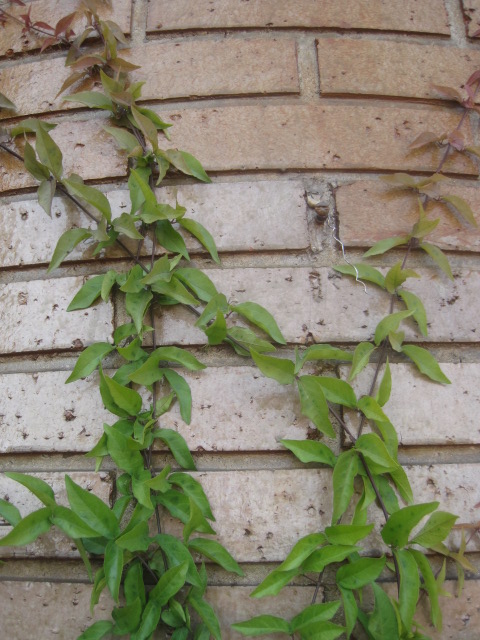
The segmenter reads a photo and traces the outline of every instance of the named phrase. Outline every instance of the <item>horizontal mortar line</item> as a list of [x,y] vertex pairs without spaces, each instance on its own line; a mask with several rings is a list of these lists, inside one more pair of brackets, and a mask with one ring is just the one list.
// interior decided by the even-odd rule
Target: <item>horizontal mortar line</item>
[[440,107],[444,107],[450,109],[454,108],[458,111],[462,108],[457,102],[440,98],[434,98],[411,96],[401,96],[384,94],[362,93],[335,92],[326,90],[328,91],[320,91],[320,98],[323,99],[359,101],[364,101],[368,104],[374,100],[383,103],[398,103],[404,105],[423,105]]
[[417,30],[408,31],[357,27],[347,28],[336,26],[287,26],[239,26],[217,27],[192,27],[184,29],[175,28],[167,29],[146,29],[147,40],[163,37],[162,35],[180,38],[188,38],[196,36],[212,34],[220,32],[227,35],[240,32],[245,34],[254,33],[262,33],[271,37],[284,32],[295,34],[301,33],[316,34],[335,34],[340,36],[357,35],[397,36],[405,38],[410,37],[415,40],[430,38],[433,42],[442,41],[453,41],[450,34],[439,34]]

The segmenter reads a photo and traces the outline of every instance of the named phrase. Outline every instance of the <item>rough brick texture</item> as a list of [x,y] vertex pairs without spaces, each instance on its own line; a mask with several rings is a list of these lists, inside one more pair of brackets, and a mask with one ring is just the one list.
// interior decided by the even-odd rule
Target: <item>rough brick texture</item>
[[[186,245],[195,266],[201,267],[232,304],[251,299],[273,312],[288,344],[275,353],[286,358],[313,343],[331,343],[352,351],[358,342],[372,339],[377,324],[390,310],[390,295],[367,282],[367,289],[332,268],[343,259],[334,228],[350,262],[358,262],[364,250],[385,237],[408,234],[419,214],[416,196],[378,180],[378,175],[404,171],[419,179],[437,170],[446,145],[409,149],[413,139],[426,130],[444,137],[460,125],[462,107],[439,97],[432,84],[462,89],[467,77],[480,66],[480,49],[472,34],[480,27],[479,0],[181,0],[113,0],[113,11],[103,9],[102,17],[117,21],[130,42],[121,55],[142,67],[131,78],[143,82],[143,104],[172,124],[170,142],[159,134],[161,148],[180,148],[197,156],[212,177],[211,185],[171,172],[157,193],[161,202],[179,203],[214,236],[223,263],[217,266],[201,244],[185,232]],[[61,504],[66,504],[65,473],[109,503],[115,498],[116,472],[108,459],[96,475],[93,459],[83,457],[117,418],[103,408],[95,373],[68,386],[64,384],[81,350],[96,341],[112,341],[112,331],[126,320],[121,294],[82,311],[66,313],[69,302],[86,279],[109,269],[127,270],[129,256],[117,245],[94,257],[91,242],[75,248],[58,271],[45,273],[58,239],[68,228],[92,226],[92,222],[57,191],[50,219],[36,202],[36,183],[18,160],[0,150],[0,470],[29,471],[51,483]],[[178,305],[154,310],[158,344],[186,346],[209,368],[184,374],[192,390],[192,420],[186,425],[176,402],[161,418],[161,426],[182,433],[198,465],[194,473],[211,501],[218,537],[246,571],[242,579],[208,564],[208,598],[219,614],[223,640],[241,640],[228,625],[262,613],[292,617],[310,603],[315,586],[299,576],[277,598],[251,599],[249,593],[290,550],[297,539],[332,523],[332,470],[324,465],[303,464],[282,447],[280,439],[323,438],[302,413],[295,385],[279,385],[225,346],[208,348],[191,311]],[[389,350],[393,387],[385,411],[398,431],[400,456],[418,502],[437,501],[460,517],[447,545],[458,548],[465,527],[469,559],[475,564],[479,560],[479,340],[480,234],[438,199],[451,194],[466,200],[479,220],[478,158],[448,151],[443,168],[450,178],[428,191],[427,217],[441,220],[429,240],[448,252],[454,277],[451,282],[422,251],[412,249],[407,262],[422,278],[408,280],[407,287],[422,299],[427,313],[428,338],[410,318],[403,324],[407,341],[431,347],[452,385],[430,383],[404,355]],[[0,120],[7,129],[28,114],[58,124],[51,133],[63,152],[65,176],[74,171],[107,194],[115,218],[132,208],[127,186],[128,160],[105,130],[109,114],[55,96],[69,73],[64,46],[39,52],[41,41],[9,23],[0,30],[0,91],[16,103],[19,112],[0,109]],[[58,528],[23,548],[0,548],[0,638],[73,640],[94,620],[109,618],[112,603],[105,591],[92,616],[89,610],[90,585],[77,548]],[[434,640],[479,640],[478,575],[468,573],[462,596],[442,600],[444,631],[431,630],[424,597],[415,617]],[[0,474],[0,497],[18,505],[23,515],[41,506],[26,489]],[[34,0],[31,19],[52,22],[76,8],[78,0]],[[358,395],[369,393],[379,350],[353,384]],[[347,377],[349,366],[308,362],[307,373]],[[365,543],[376,554],[385,547],[379,533],[384,516],[371,504],[371,515],[377,526]],[[465,145],[480,145],[476,112],[462,119]],[[338,599],[333,572],[326,574],[317,601]],[[372,261],[382,273],[406,255],[401,248]],[[139,249],[135,240],[124,240],[129,250],[148,262],[153,243],[149,237]],[[162,530],[182,536],[180,523],[161,512]],[[153,463],[176,463],[158,440]],[[329,443],[336,454],[350,446],[339,430]],[[121,362],[111,353],[103,364],[110,376]],[[345,409],[343,419],[355,431],[359,415]],[[448,566],[446,589],[455,593],[454,570]],[[22,154],[23,135],[12,141],[1,139]],[[87,40],[84,52],[98,51],[98,42]],[[1,520],[0,538],[12,528]],[[15,16],[26,10],[13,4],[9,9]],[[144,406],[151,404],[151,392],[144,390]],[[67,94],[86,88],[78,83]],[[432,556],[435,572],[442,565]],[[396,299],[393,312],[404,308]]]

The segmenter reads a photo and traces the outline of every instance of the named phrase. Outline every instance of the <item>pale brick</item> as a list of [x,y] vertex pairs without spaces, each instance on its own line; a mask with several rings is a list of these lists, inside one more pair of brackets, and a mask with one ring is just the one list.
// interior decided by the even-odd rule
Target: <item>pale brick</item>
[[108,339],[112,330],[113,310],[111,303],[102,303],[75,313],[66,313],[66,308],[76,293],[84,283],[83,277],[11,283],[5,286],[0,295],[0,302],[2,329],[0,340],[0,353],[16,353],[54,349],[66,349],[77,348],[99,341],[104,341]]
[[93,614],[90,611],[91,584],[74,584],[66,582],[57,583],[51,582],[29,582],[7,581],[0,583],[0,596],[2,603],[2,615],[0,619],[0,635],[11,640],[21,640],[25,638],[40,638],[44,640],[71,640],[78,637],[89,626],[98,620],[111,619],[111,611],[114,605],[106,588],[103,592]]
[[[313,269],[298,267],[275,269],[209,269],[207,273],[219,290],[224,293],[232,304],[249,300],[263,305],[274,315],[287,341],[291,343],[304,343],[311,338],[316,342],[369,340],[372,336],[379,321],[388,313],[390,295],[369,283],[366,295],[362,285],[347,276],[343,277],[327,268]],[[444,342],[477,342],[479,272],[472,270],[458,270],[453,283],[437,270],[420,270],[421,279],[410,279],[407,286],[423,300],[429,322],[429,336],[425,340],[411,320],[404,324],[408,340]],[[158,340],[165,343],[200,344],[205,343],[205,334],[193,326],[193,314],[184,308],[174,308],[157,319]]]
[[[207,96],[298,93],[299,89],[295,43],[288,40],[247,40],[229,39],[218,41],[186,41],[179,43],[153,43],[127,50],[121,55],[143,68],[132,73],[131,81],[146,81],[142,91],[142,99],[153,100]],[[81,104],[64,100],[65,96],[85,89],[82,84],[76,85],[55,99],[65,80],[71,75],[71,69],[65,68],[63,57],[7,67],[0,71],[0,85],[4,94],[16,104],[18,115],[43,113],[50,111],[79,108]],[[11,117],[11,112],[3,111],[0,117]]]
[[[174,205],[176,196],[180,203],[187,208],[187,216],[197,220],[209,229],[214,236],[219,251],[231,252],[260,250],[264,251],[307,248],[309,244],[303,186],[300,181],[261,181],[253,182],[198,184],[157,189],[158,199]],[[29,264],[48,263],[60,236],[74,226],[90,227],[89,220],[65,198],[55,198],[53,204],[53,214],[50,219],[35,199],[0,205],[0,264],[5,267]],[[115,218],[131,206],[128,190],[106,192]],[[67,257],[66,261],[94,259],[92,244],[82,243]],[[189,234],[184,234],[189,251],[206,253],[202,246]],[[125,257],[125,252],[115,244],[106,254],[110,257]],[[135,252],[137,242],[126,238],[124,242]],[[151,253],[151,244],[146,242],[143,253]]]
[[[7,12],[17,17],[27,12],[29,5],[32,5],[31,17],[32,22],[43,21],[54,26],[60,18],[78,9],[80,4],[75,0],[35,0],[35,2],[26,2],[24,7],[14,5],[10,5]],[[33,50],[40,47],[46,35],[37,36],[33,33],[29,33],[24,36],[21,32],[22,26],[9,20],[2,30],[0,49],[0,55],[10,55],[14,53]],[[115,0],[110,10],[107,6],[99,6],[99,16],[104,19],[114,20],[121,28],[124,33],[130,33],[131,0]],[[87,23],[83,20],[77,19],[72,26],[76,34],[81,33]]]
[[272,27],[277,28],[300,27],[314,28],[331,27],[345,29],[357,29],[423,32],[445,34],[449,34],[448,19],[443,2],[439,0],[417,2],[413,0],[405,0],[399,3],[394,0],[362,0],[355,2],[348,0],[324,0],[320,5],[314,0],[252,0],[246,3],[235,0],[199,0],[193,4],[186,0],[179,0],[173,3],[168,0],[158,0],[149,4],[149,11],[147,27],[148,31],[165,30],[259,27]]
[[[188,151],[200,159],[206,169],[216,171],[266,169],[384,169],[430,171],[436,168],[443,151],[437,148],[409,151],[408,146],[416,136],[427,128],[440,134],[454,128],[458,123],[458,114],[449,109],[417,105],[399,108],[391,106],[357,105],[276,105],[272,104],[199,109],[193,108],[159,112],[165,120],[175,122],[171,145]],[[125,176],[126,170],[125,158],[116,150],[113,139],[101,128],[107,121],[99,117],[94,120],[65,120],[52,132],[52,136],[63,150],[65,173],[72,171],[80,174],[85,179],[96,179]],[[31,186],[36,184],[15,159],[8,157],[0,168],[0,187],[2,191]],[[458,154],[446,161],[445,170],[476,175],[477,171],[472,160]],[[465,132],[467,144],[471,137],[467,128]]]
[[334,94],[347,95],[351,94],[427,98],[443,98],[441,94],[432,85],[445,85],[460,89],[471,74],[480,67],[480,51],[447,46],[425,45],[409,43],[365,40],[352,40],[337,38],[323,38],[318,41],[318,58],[320,70],[321,93],[325,95]]
[[462,0],[462,3],[464,12],[468,26],[467,28],[467,32],[470,37],[473,37],[474,33],[480,29],[480,0]]
[[[393,187],[379,181],[360,181],[347,185],[341,185],[336,192],[336,202],[339,215],[339,227],[340,237],[346,246],[369,247],[379,240],[389,237],[408,234],[418,219],[419,212],[417,198],[406,190]],[[459,220],[446,205],[439,202],[429,201],[425,209],[430,219],[440,219],[438,226],[427,239],[443,249],[476,252],[480,251],[480,234],[472,232],[471,228]],[[476,218],[480,221],[480,190],[474,186],[464,185],[448,181],[438,189],[438,194],[457,195],[468,202]]]
[[[209,369],[198,373],[183,372],[192,390],[192,422],[187,426],[181,419],[177,404],[161,418],[162,427],[178,430],[185,438],[191,451],[247,451],[284,449],[278,441],[282,438],[301,439],[307,438],[309,421],[301,416],[298,398],[294,388],[279,386],[273,381],[262,376],[253,367],[225,367]],[[0,453],[31,451],[83,452],[91,449],[103,433],[103,423],[111,424],[117,419],[103,408],[96,379],[76,382],[64,387],[68,372],[43,372],[32,374],[8,374],[0,377]]]
[[[436,385],[420,374],[414,365],[404,364],[390,364],[392,379],[392,394],[384,409],[397,430],[400,444],[405,446],[428,445],[471,445],[480,443],[480,431],[476,417],[479,413],[480,393],[478,387],[479,365],[463,363],[459,364],[441,363],[442,370],[451,381],[451,385]],[[375,365],[371,364],[352,383],[358,397],[368,393],[375,369]],[[358,417],[352,412],[346,412],[347,422],[356,433],[358,426]],[[342,377],[348,377],[349,368],[341,367]]]

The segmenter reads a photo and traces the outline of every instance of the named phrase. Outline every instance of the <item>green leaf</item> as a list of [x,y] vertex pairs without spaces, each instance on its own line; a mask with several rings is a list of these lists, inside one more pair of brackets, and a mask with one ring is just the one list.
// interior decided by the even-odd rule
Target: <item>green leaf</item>
[[175,275],[185,285],[192,290],[197,298],[205,302],[209,302],[211,298],[218,293],[213,283],[207,275],[198,269],[192,268],[182,268],[176,270]]
[[200,483],[191,476],[182,472],[174,472],[169,477],[169,481],[173,484],[175,484],[181,488],[185,494],[193,500],[205,517],[211,520],[215,520],[211,511],[208,500]]
[[367,264],[362,263],[358,263],[354,265],[337,265],[333,267],[335,271],[349,276],[357,277],[362,280],[369,281],[384,289],[385,289],[385,279],[381,272]]
[[201,554],[220,565],[227,571],[235,573],[240,576],[244,575],[242,570],[234,559],[230,554],[221,544],[214,540],[202,538],[195,538],[188,543],[189,549]]
[[165,554],[170,567],[181,565],[186,563],[189,566],[186,574],[186,580],[191,584],[198,587],[201,587],[201,580],[192,557],[186,545],[180,539],[168,534],[157,534],[154,539]]
[[35,152],[33,148],[28,141],[25,141],[24,152],[24,163],[26,168],[33,177],[39,181],[49,180],[50,176],[50,172],[47,167],[42,164],[38,162]]
[[118,602],[119,598],[119,591],[123,568],[123,560],[124,552],[112,539],[108,544],[105,550],[104,563],[105,576],[108,588],[115,602]]
[[428,548],[433,546],[444,540],[450,532],[458,517],[450,513],[441,511],[435,511],[430,517],[423,527],[410,542]]
[[111,632],[114,626],[110,621],[102,620],[103,621],[98,621],[93,624],[80,635],[77,640],[100,640],[106,636],[107,634]]
[[12,504],[4,499],[0,499],[0,516],[10,524],[10,525],[15,526],[19,523],[21,519],[21,515],[17,507]]
[[109,391],[115,403],[122,409],[132,416],[137,414],[140,412],[142,405],[142,397],[134,390],[119,384],[114,380],[107,376],[103,376]]
[[170,281],[172,276],[171,273],[171,266],[167,256],[163,256],[163,257],[155,261],[152,268],[148,274],[142,278],[140,282],[145,285],[154,283],[161,280]]
[[283,633],[289,635],[291,634],[290,624],[282,618],[270,615],[261,615],[242,622],[231,624],[232,628],[243,635],[253,637],[276,633]]
[[157,627],[161,617],[162,607],[154,599],[150,599],[143,612],[140,626],[134,637],[135,640],[149,640]]
[[149,537],[149,531],[148,524],[146,521],[142,521],[116,539],[115,543],[120,549],[129,551],[133,553],[136,552],[146,552],[152,542]]
[[18,109],[17,108],[14,103],[10,100],[2,93],[0,93],[0,109],[4,109],[16,111]]
[[404,319],[413,315],[413,311],[406,310],[390,314],[382,319],[378,324],[375,331],[374,341],[377,346],[387,337],[389,333],[397,331],[400,324]]
[[397,236],[384,239],[374,244],[368,251],[364,253],[363,257],[365,258],[383,254],[395,247],[407,244],[409,241],[409,236]]
[[232,307],[233,310],[243,316],[250,322],[264,331],[275,341],[280,344],[285,345],[286,342],[274,318],[267,310],[257,303],[249,302],[245,302]]
[[62,506],[56,506],[53,510],[53,514],[50,519],[53,524],[57,526],[67,534],[71,539],[82,538],[91,538],[98,537],[98,532],[90,527],[78,516],[71,510]]
[[376,433],[370,433],[366,434],[362,434],[357,440],[354,448],[362,454],[372,468],[375,473],[381,473],[393,471],[398,467],[398,463],[391,457],[384,443]]
[[139,240],[143,240],[143,237],[136,227],[134,223],[138,221],[138,217],[132,217],[132,215],[125,212],[118,217],[112,220],[113,227],[117,232],[125,235],[130,238]]
[[386,560],[383,556],[379,558],[373,558],[363,557],[339,568],[336,575],[336,582],[341,588],[348,589],[358,589],[375,581],[380,575],[385,565]]
[[390,332],[388,335],[388,339],[392,348],[396,351],[400,353],[402,350],[402,346],[405,336],[405,331],[399,331],[397,332]]
[[68,383],[84,378],[93,372],[104,358],[107,355],[114,350],[114,346],[108,343],[100,342],[89,346],[82,353],[79,357],[71,374],[65,382]]
[[291,630],[294,632],[298,632],[312,625],[329,620],[333,617],[339,608],[341,602],[337,601],[330,602],[313,604],[307,607],[299,614],[292,618],[291,623]]
[[196,238],[207,250],[216,263],[220,264],[220,261],[214,239],[205,227],[193,219],[183,217],[178,220],[179,224]]
[[136,630],[140,623],[142,611],[142,604],[140,598],[138,597],[129,604],[120,608],[114,608],[112,612],[112,616],[116,623],[114,630],[114,635],[124,635]]
[[334,498],[334,502],[332,518],[332,522],[336,523],[346,510],[354,493],[354,480],[359,471],[359,461],[358,456],[355,450],[351,449],[340,454],[335,465],[332,478],[333,482]]
[[441,219],[432,220],[422,217],[419,222],[416,223],[413,228],[411,234],[412,238],[421,239],[433,232],[433,231],[438,225]]
[[173,304],[179,303],[187,305],[197,306],[198,302],[184,286],[178,278],[174,274],[170,282],[158,282],[152,285],[152,290],[157,293],[161,294],[170,298],[175,301]]
[[36,152],[42,164],[46,166],[57,179],[60,180],[63,171],[62,162],[62,154],[59,148],[47,132],[43,126],[37,127],[36,136]]
[[426,242],[424,242],[419,245],[434,261],[448,277],[449,279],[453,281],[453,274],[451,270],[450,264],[445,254],[436,246]]
[[150,593],[150,600],[162,607],[182,588],[185,583],[188,566],[186,562],[168,570],[164,573]]
[[313,551],[326,542],[325,534],[321,533],[313,533],[301,538],[297,541],[285,560],[278,568],[277,571],[290,571],[301,566],[304,561],[308,558]]
[[55,194],[56,188],[56,183],[55,179],[48,179],[41,182],[38,188],[37,194],[37,198],[40,205],[44,210],[47,214],[47,215],[51,217],[51,209],[53,198]]
[[119,526],[116,517],[106,504],[100,498],[78,486],[68,475],[65,475],[65,481],[69,503],[72,509],[84,522],[101,535],[109,539],[115,538],[119,533]]
[[58,241],[48,268],[46,273],[49,273],[58,267],[68,254],[81,242],[92,235],[90,229],[77,228],[69,230],[62,234]]
[[357,400],[353,388],[346,382],[340,379],[328,376],[324,377],[320,376],[315,376],[323,390],[323,392],[327,401],[345,406],[353,409],[357,408]]
[[105,131],[114,137],[117,143],[121,149],[126,150],[129,154],[133,152],[139,147],[139,143],[135,136],[123,128],[113,127],[103,127]]
[[301,376],[297,381],[301,405],[302,414],[309,418],[320,431],[329,437],[335,438],[335,432],[329,418],[329,409],[325,397],[322,385],[317,377],[313,376]]
[[21,121],[21,123],[15,127],[12,128],[9,133],[11,137],[15,137],[20,134],[27,133],[37,133],[39,129],[43,129],[45,131],[49,131],[55,128],[58,124],[49,123],[38,119],[32,118],[28,118]]
[[399,602],[399,611],[401,619],[406,628],[410,629],[413,621],[419,596],[420,581],[417,564],[414,558],[408,550],[398,550],[394,552],[398,562],[400,577]]
[[144,115],[133,105],[131,108],[131,113],[133,117],[136,124],[143,134],[146,139],[150,142],[154,151],[158,150],[158,138],[156,126],[152,122],[148,117]]
[[410,269],[402,269],[402,261],[399,261],[388,271],[385,277],[385,285],[388,292],[392,294],[409,278],[419,278],[420,276],[414,271]]
[[353,357],[351,353],[341,349],[339,349],[328,344],[317,344],[309,346],[300,356],[295,371],[296,374],[302,368],[304,363],[309,361],[326,360],[352,361]]
[[282,439],[281,443],[295,455],[301,462],[306,463],[312,462],[324,464],[334,467],[336,459],[336,457],[328,446],[320,442],[312,440],[288,440]]
[[168,251],[182,255],[186,260],[190,260],[190,258],[183,237],[174,228],[169,220],[159,220],[155,227],[155,231],[157,242]]
[[398,490],[403,500],[408,504],[413,503],[413,493],[407,476],[405,472],[401,466],[397,466],[399,467],[394,471],[389,474]]
[[325,528],[325,534],[329,543],[339,545],[354,545],[361,540],[370,534],[374,526],[373,524],[366,525],[336,525]]
[[12,480],[21,484],[27,488],[32,493],[47,507],[52,507],[56,506],[54,493],[51,487],[45,482],[39,478],[16,472],[5,472],[5,475]]
[[412,345],[404,345],[402,350],[416,365],[420,372],[437,382],[445,384],[450,384],[451,382],[442,371],[437,361],[429,351],[420,347]]
[[442,613],[439,604],[439,588],[436,581],[435,576],[428,560],[424,554],[418,551],[411,549],[409,549],[410,554],[415,560],[423,578],[423,586],[426,590],[428,594],[430,605],[430,613],[432,621],[435,627],[441,631],[442,621]]
[[101,293],[101,297],[104,302],[108,302],[112,288],[116,282],[117,277],[117,273],[113,270],[109,270],[105,275],[102,285]]
[[124,586],[124,592],[127,605],[133,602],[138,598],[143,606],[145,606],[146,599],[144,582],[143,577],[143,569],[140,561],[135,561],[130,564],[126,571]]
[[152,291],[144,289],[137,293],[127,293],[125,297],[125,307],[127,312],[133,320],[138,334],[141,333],[143,325],[143,320],[153,296]]
[[275,351],[275,348],[269,342],[258,337],[254,332],[249,329],[241,327],[230,327],[228,330],[227,342],[230,338],[232,339],[231,343],[236,352],[240,355],[246,356],[250,355],[249,351],[251,347],[258,353],[266,353]]
[[69,178],[62,181],[65,187],[66,186],[69,193],[74,196],[77,196],[92,206],[100,212],[109,223],[111,220],[111,207],[109,202],[105,195],[102,192],[95,188],[84,184],[83,179],[75,174],[71,174]]
[[62,100],[67,101],[76,102],[87,106],[91,108],[95,108],[113,111],[113,105],[111,100],[103,93],[95,91],[85,91],[65,96]]
[[46,507],[29,514],[19,522],[7,535],[0,539],[0,546],[25,546],[36,540],[40,535],[48,531],[51,527],[50,517],[51,513],[51,509]]
[[475,216],[468,203],[463,199],[457,196],[451,195],[443,196],[442,194],[441,199],[454,207],[459,213],[468,223],[474,227],[478,226],[476,221]]
[[392,383],[391,372],[388,357],[387,358],[386,363],[382,379],[375,399],[379,406],[383,407],[387,403],[389,399],[391,394]]
[[180,413],[182,418],[186,424],[190,424],[191,418],[191,412],[192,400],[190,387],[184,378],[175,371],[171,369],[164,369],[164,375],[177,397],[180,407]]
[[275,379],[278,382],[285,385],[294,383],[294,364],[291,360],[272,357],[257,353],[254,349],[250,349],[253,360],[262,373],[267,377]]
[[340,589],[342,597],[345,618],[347,638],[349,639],[352,632],[355,626],[359,612],[358,606],[354,595],[352,591],[344,589]]
[[131,474],[137,474],[144,468],[143,459],[139,451],[133,447],[142,447],[139,443],[122,433],[116,428],[104,425],[104,430],[107,436],[107,445],[108,453],[118,467]]
[[281,571],[275,570],[268,575],[254,590],[250,595],[250,597],[259,598],[267,596],[276,595],[280,592],[282,588],[288,584],[298,573],[297,569],[286,571]]
[[87,280],[74,297],[67,308],[68,312],[80,309],[89,308],[100,295],[104,278],[104,274],[99,276],[95,276]]
[[358,344],[354,351],[352,364],[348,379],[350,381],[354,379],[367,365],[374,350],[375,350],[375,346],[368,342],[363,342]]
[[220,625],[214,610],[205,600],[194,597],[190,594],[188,601],[192,607],[205,624],[213,637],[217,640],[221,640],[221,636]]
[[391,515],[389,519],[382,529],[381,535],[385,543],[397,547],[403,547],[407,544],[411,532],[415,526],[419,523],[422,518],[435,510],[440,505],[437,501],[423,504],[414,505],[403,508]]
[[383,640],[388,638],[388,640],[400,640],[397,618],[394,608],[390,599],[381,587],[377,583],[372,584],[375,600],[375,607],[374,611],[370,617],[368,625],[368,630],[376,640]]
[[186,152],[174,149],[163,151],[162,155],[174,166],[183,173],[187,175],[190,175],[206,183],[210,183],[211,181],[199,161],[192,155]]
[[159,439],[167,445],[176,460],[184,469],[195,470],[195,464],[184,438],[177,432],[171,429],[159,429],[154,432],[154,437]]
[[227,327],[225,317],[221,311],[217,311],[216,317],[213,323],[206,327],[204,331],[208,339],[208,344],[212,346],[218,345],[222,343],[227,336]]

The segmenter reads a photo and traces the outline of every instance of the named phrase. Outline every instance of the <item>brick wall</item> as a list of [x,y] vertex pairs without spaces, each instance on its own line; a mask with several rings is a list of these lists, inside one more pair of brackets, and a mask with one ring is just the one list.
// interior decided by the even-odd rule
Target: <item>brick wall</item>
[[[178,199],[214,233],[221,254],[222,268],[215,266],[195,242],[188,247],[197,262],[233,301],[259,300],[276,316],[293,354],[293,346],[321,340],[345,346],[370,338],[379,319],[387,312],[388,300],[370,286],[367,297],[360,286],[334,276],[331,267],[341,259],[331,232],[306,202],[305,193],[313,193],[323,210],[334,211],[351,260],[378,239],[410,229],[416,204],[400,191],[394,193],[374,177],[385,171],[429,172],[436,167],[441,151],[410,152],[407,145],[425,128],[440,133],[455,126],[460,114],[437,98],[431,83],[459,86],[480,64],[480,47],[471,37],[480,24],[480,0],[151,0],[115,0],[113,17],[131,38],[130,60],[144,65],[136,74],[153,109],[174,124],[172,143],[198,156],[214,180],[212,185],[197,185],[186,179],[167,183],[165,196]],[[16,161],[2,155],[0,169],[1,330],[0,335],[0,469],[39,473],[62,492],[65,471],[108,502],[114,478],[107,464],[99,477],[83,454],[97,442],[105,415],[94,381],[80,381],[65,388],[63,383],[83,346],[109,337],[122,311],[106,304],[68,315],[64,309],[84,277],[123,263],[122,253],[113,249],[101,263],[86,250],[76,249],[60,269],[47,276],[45,268],[59,235],[73,223],[84,224],[68,203],[57,198],[50,221],[34,199],[31,179]],[[192,425],[184,425],[176,408],[164,417],[164,425],[179,428],[195,454],[200,478],[212,502],[219,537],[242,565],[246,576],[238,580],[211,566],[210,600],[217,606],[227,640],[239,638],[227,625],[261,611],[291,616],[311,600],[313,586],[298,580],[276,599],[250,600],[247,594],[283,557],[297,538],[330,523],[332,479],[328,470],[298,463],[277,443],[280,438],[305,438],[310,428],[292,391],[261,377],[250,364],[220,349],[202,350],[204,335],[195,330],[188,315],[176,310],[157,319],[160,341],[187,345],[212,367],[204,373],[189,375],[194,401]],[[424,297],[430,324],[429,343],[453,384],[448,389],[428,383],[403,362],[393,362],[394,393],[386,408],[400,432],[400,459],[407,467],[418,501],[438,500],[469,526],[480,520],[480,429],[478,425],[480,356],[478,345],[480,234],[465,229],[439,205],[440,222],[434,240],[449,253],[455,277],[451,283],[416,253],[410,262],[424,278],[412,287]],[[62,50],[38,54],[39,41],[10,26],[0,31],[0,90],[16,103],[21,115],[35,115],[60,123],[52,134],[64,151],[65,165],[102,188],[116,209],[128,202],[124,159],[103,131],[104,116],[54,97],[66,76]],[[59,535],[39,539],[0,567],[0,637],[71,640],[91,622],[87,577],[75,549]],[[472,640],[480,638],[479,582],[468,574],[462,597],[443,600],[445,629],[434,638]],[[457,179],[452,191],[468,199],[475,211],[480,203],[476,163],[454,154],[444,168]],[[72,11],[76,0],[34,0],[31,15],[40,20]],[[36,507],[35,500],[11,481],[0,478],[0,497],[9,496],[26,513]],[[480,536],[475,533],[469,544],[471,562],[479,566]],[[476,117],[465,128],[467,138],[479,145]],[[109,603],[104,596],[94,614],[101,619]],[[448,568],[448,590],[455,591],[452,567]],[[424,341],[411,325],[408,340]],[[387,267],[399,256],[391,255],[377,263]],[[332,589],[327,580],[323,597],[331,598]],[[176,531],[176,523],[165,521],[166,530]]]

